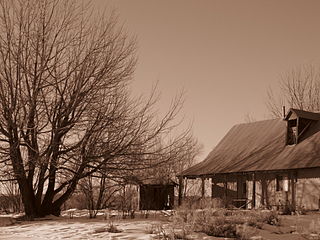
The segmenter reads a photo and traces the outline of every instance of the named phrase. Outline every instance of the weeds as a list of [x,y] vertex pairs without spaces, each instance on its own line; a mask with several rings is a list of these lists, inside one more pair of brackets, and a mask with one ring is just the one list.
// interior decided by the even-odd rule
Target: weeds
[[107,232],[107,228],[103,227],[101,227],[96,229],[95,228],[94,233],[100,233]]
[[147,227],[145,231],[146,233],[151,234],[155,234],[160,235],[158,234],[164,231],[164,228],[162,224],[160,223],[161,224],[157,223],[159,224],[152,224],[148,226]]
[[119,229],[118,230],[117,226],[112,223],[111,223],[106,227],[101,227],[94,230],[94,233],[101,233],[106,232],[115,233],[119,233],[123,231]]
[[312,220],[308,227],[299,226],[299,228],[296,224],[296,233],[297,233],[301,236],[306,239],[315,240],[319,240],[320,238],[320,218],[316,219],[318,220]]
[[175,240],[179,239],[184,240],[191,240],[191,238],[189,236],[190,232],[191,231],[185,228],[179,229],[180,230],[173,228],[169,229],[165,229],[163,225],[161,224],[153,224],[149,226],[148,226],[146,230],[146,233],[150,234],[154,234],[156,235],[152,238],[154,239],[165,240]]
[[244,239],[249,239],[256,234],[257,230],[253,227],[252,227],[245,223],[243,219],[239,218],[239,216],[225,217],[227,216],[221,216],[217,217],[214,217],[209,220],[203,224],[198,223],[197,226],[196,231],[197,231],[205,233],[210,236],[221,237],[231,238]]
[[[186,239],[190,238],[192,232],[201,232],[213,237],[235,238],[243,240],[249,239],[256,235],[259,229],[263,228],[263,224],[268,224],[276,226],[280,226],[280,219],[278,213],[275,211],[260,210],[242,211],[229,210],[222,208],[213,208],[215,202],[205,201],[199,201],[194,204],[187,202],[176,210],[175,215],[171,218],[173,227],[171,231],[165,230],[163,226],[151,227],[147,231],[154,234],[157,234],[158,239],[166,239],[170,240],[175,239]],[[154,230],[156,227],[157,231]]]
[[115,226],[112,222],[108,225],[107,230],[108,232],[113,233],[119,233],[123,231],[119,229],[118,229],[116,225]]
[[268,224],[278,226],[280,225],[280,220],[277,212],[273,211],[239,211],[211,208],[196,209],[187,205],[178,209],[174,218],[173,219],[174,224],[182,228],[185,226],[195,232],[201,232],[211,236],[244,239],[249,239],[257,233],[257,229],[261,229],[264,224]]

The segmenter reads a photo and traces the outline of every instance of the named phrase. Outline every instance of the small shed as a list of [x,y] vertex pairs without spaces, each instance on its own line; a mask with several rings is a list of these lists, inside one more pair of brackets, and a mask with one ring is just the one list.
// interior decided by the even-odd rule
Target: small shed
[[166,181],[152,180],[144,180],[140,185],[140,210],[164,210],[173,209],[174,205],[174,188],[178,184],[171,180]]

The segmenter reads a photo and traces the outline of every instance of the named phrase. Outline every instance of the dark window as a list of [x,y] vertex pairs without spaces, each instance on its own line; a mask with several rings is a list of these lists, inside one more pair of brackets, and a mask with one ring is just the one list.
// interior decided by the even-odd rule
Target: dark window
[[294,120],[290,120],[288,121],[287,138],[287,145],[292,145],[297,143],[297,119],[292,119]]
[[296,127],[291,127],[293,128],[289,128],[288,131],[288,138],[287,143],[288,145],[292,145],[296,144]]

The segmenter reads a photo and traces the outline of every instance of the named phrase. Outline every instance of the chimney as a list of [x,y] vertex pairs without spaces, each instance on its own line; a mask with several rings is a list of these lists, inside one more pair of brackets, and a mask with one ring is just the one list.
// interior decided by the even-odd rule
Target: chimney
[[285,106],[281,107],[283,108],[283,118],[287,117],[286,116],[286,113]]

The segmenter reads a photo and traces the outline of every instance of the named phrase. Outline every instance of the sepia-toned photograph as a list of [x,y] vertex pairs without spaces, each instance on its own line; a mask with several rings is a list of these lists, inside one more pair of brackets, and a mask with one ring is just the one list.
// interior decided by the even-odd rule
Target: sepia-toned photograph
[[257,240],[320,240],[320,1],[316,0],[0,0],[0,240],[96,239],[117,240],[215,240],[222,239]]

